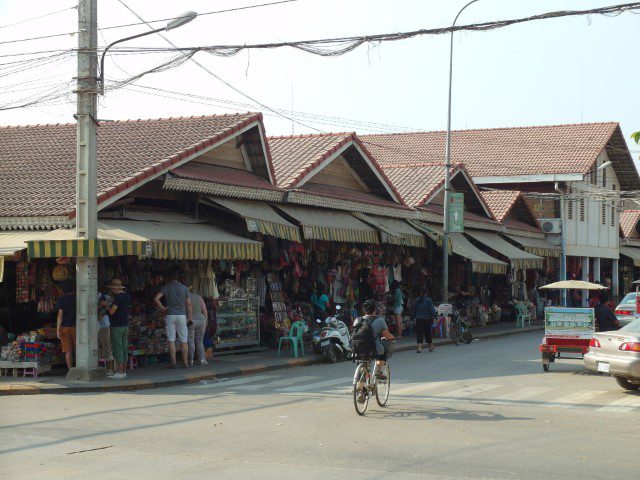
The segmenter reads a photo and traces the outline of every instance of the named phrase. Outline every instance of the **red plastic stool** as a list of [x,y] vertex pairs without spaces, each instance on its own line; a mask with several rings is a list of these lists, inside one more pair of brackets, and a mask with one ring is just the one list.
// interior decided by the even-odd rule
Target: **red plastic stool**
[[128,364],[128,368],[131,370],[138,367],[138,365],[137,356],[129,356]]

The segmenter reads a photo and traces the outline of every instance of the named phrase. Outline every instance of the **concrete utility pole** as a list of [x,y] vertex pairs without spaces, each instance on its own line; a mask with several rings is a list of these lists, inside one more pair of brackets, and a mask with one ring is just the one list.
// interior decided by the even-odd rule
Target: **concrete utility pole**
[[[448,113],[447,122],[446,145],[445,177],[444,192],[444,209],[443,240],[442,244],[443,252],[443,303],[448,303],[449,285],[449,262],[448,249],[449,243],[450,183],[451,157],[451,125],[452,103],[452,88],[453,66],[453,51],[454,31],[450,32],[450,52],[449,73],[448,96]],[[454,27],[462,12],[469,6],[479,0],[472,0],[461,8],[455,18],[452,25]]]
[[[97,199],[96,186],[97,164],[97,0],[80,0],[78,6],[78,56],[77,91],[77,161],[76,184],[76,235],[78,239],[97,240]],[[106,372],[98,367],[97,276],[97,259],[93,257],[78,257],[76,271],[77,316],[76,321],[77,334],[76,345],[76,367],[69,371],[67,378],[87,381],[102,378]]]

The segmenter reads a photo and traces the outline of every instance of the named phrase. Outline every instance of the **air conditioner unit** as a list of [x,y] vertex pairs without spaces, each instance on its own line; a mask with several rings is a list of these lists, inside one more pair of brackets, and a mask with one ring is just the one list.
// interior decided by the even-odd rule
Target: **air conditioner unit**
[[552,234],[557,234],[561,233],[561,219],[541,219],[540,222],[542,229],[545,233]]

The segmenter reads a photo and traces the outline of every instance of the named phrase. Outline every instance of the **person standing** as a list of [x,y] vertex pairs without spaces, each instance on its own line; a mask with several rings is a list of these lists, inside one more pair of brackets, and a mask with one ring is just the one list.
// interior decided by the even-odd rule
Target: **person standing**
[[610,299],[608,291],[602,291],[600,294],[600,302],[594,309],[594,313],[596,325],[596,330],[601,332],[614,331],[620,329],[621,325],[614,312],[607,304]]
[[126,366],[128,359],[128,328],[130,305],[131,301],[130,297],[124,290],[125,288],[120,279],[114,278],[108,286],[113,294],[113,301],[110,306],[104,299],[101,304],[106,310],[110,317],[110,337],[116,372],[109,378],[118,379],[122,379],[126,378]]
[[314,308],[314,316],[318,319],[324,320],[327,316],[327,310],[329,306],[329,297],[325,294],[323,285],[319,284],[314,291],[310,298],[310,302],[311,302]]
[[[111,306],[112,300],[107,294],[98,294],[98,321],[99,325],[98,336],[98,346],[99,358],[105,360],[107,371],[107,375],[110,376],[114,374],[114,369],[110,335],[110,320],[106,309]],[[106,302],[107,307],[103,306],[101,302]]]
[[[179,282],[180,270],[176,267],[171,272],[169,278],[169,283],[163,287],[154,297],[154,302],[161,311],[166,314],[165,319],[165,325],[170,357],[170,364],[169,368],[176,368],[176,347],[175,342],[177,337],[181,344],[181,354],[184,368],[188,368],[188,327],[187,323],[191,321],[192,317],[192,306],[189,294],[189,289],[183,284]],[[168,307],[163,306],[160,300],[164,297]]]
[[423,289],[414,304],[414,314],[417,338],[417,353],[421,353],[423,344],[426,339],[429,351],[433,351],[432,334],[434,316],[437,314],[431,298],[428,295],[427,289]]
[[396,338],[401,340],[402,336],[402,317],[404,302],[404,296],[402,291],[400,281],[394,280],[391,286],[391,291],[393,295],[393,311],[394,317],[396,324]]
[[76,302],[75,285],[70,281],[65,281],[62,286],[64,294],[58,301],[55,308],[57,312],[57,337],[61,343],[61,349],[65,356],[65,360],[68,368],[71,369],[74,363],[74,352],[76,340]]
[[193,312],[192,317],[192,322],[188,329],[188,349],[189,365],[193,365],[195,353],[197,351],[199,363],[204,366],[208,363],[205,358],[204,337],[206,326],[206,321],[208,314],[205,302],[201,296],[193,291],[193,284],[189,288],[189,296],[191,303]]

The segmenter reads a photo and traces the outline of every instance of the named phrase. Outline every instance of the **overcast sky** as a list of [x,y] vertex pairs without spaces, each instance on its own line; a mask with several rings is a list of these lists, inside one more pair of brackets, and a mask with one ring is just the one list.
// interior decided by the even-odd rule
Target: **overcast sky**
[[[639,149],[628,136],[640,127],[639,62],[640,14],[625,13],[616,17],[595,16],[538,21],[487,32],[455,34],[453,126],[458,129],[608,121],[619,121],[631,149]],[[326,58],[291,49],[244,52],[227,59],[198,52],[196,59],[242,92],[271,107],[314,114],[391,125],[373,130],[438,130],[446,128],[448,36],[426,37],[361,47],[345,56]],[[401,31],[450,25],[464,0],[301,0],[292,3],[237,12],[204,16],[166,34],[176,45],[187,46],[307,39]],[[135,83],[172,92],[154,92],[173,98],[178,92],[208,97],[190,102],[125,89],[110,91],[100,100],[99,115],[101,119],[149,118],[198,115],[262,109],[257,106],[223,108],[221,101],[252,103],[189,61],[173,70],[144,77]],[[615,4],[617,0],[480,0],[462,13],[460,24],[525,16],[554,10],[581,9]],[[35,69],[6,74],[6,65],[0,65],[0,106],[71,81],[77,66],[73,57]],[[203,12],[264,2],[269,0],[185,0],[181,1],[123,0],[146,20],[168,18],[189,10]],[[77,10],[69,10],[37,20],[0,28],[0,42],[43,35],[71,32],[77,30]],[[0,112],[0,125],[73,122],[74,99],[72,95],[56,104]],[[75,5],[73,0],[0,0],[0,27]],[[106,77],[121,80],[168,60],[170,53],[121,55],[106,59]],[[0,55],[77,47],[76,35],[25,42],[0,44]],[[117,0],[98,0],[99,27],[134,23],[138,20]],[[268,135],[314,132],[308,128],[264,112]],[[321,124],[298,119],[323,131],[347,131],[372,132],[359,124],[337,119]],[[100,45],[149,29],[144,25],[103,31],[98,37]],[[155,35],[126,44],[130,46],[167,46],[164,40]],[[0,57],[1,64],[25,57]]]

